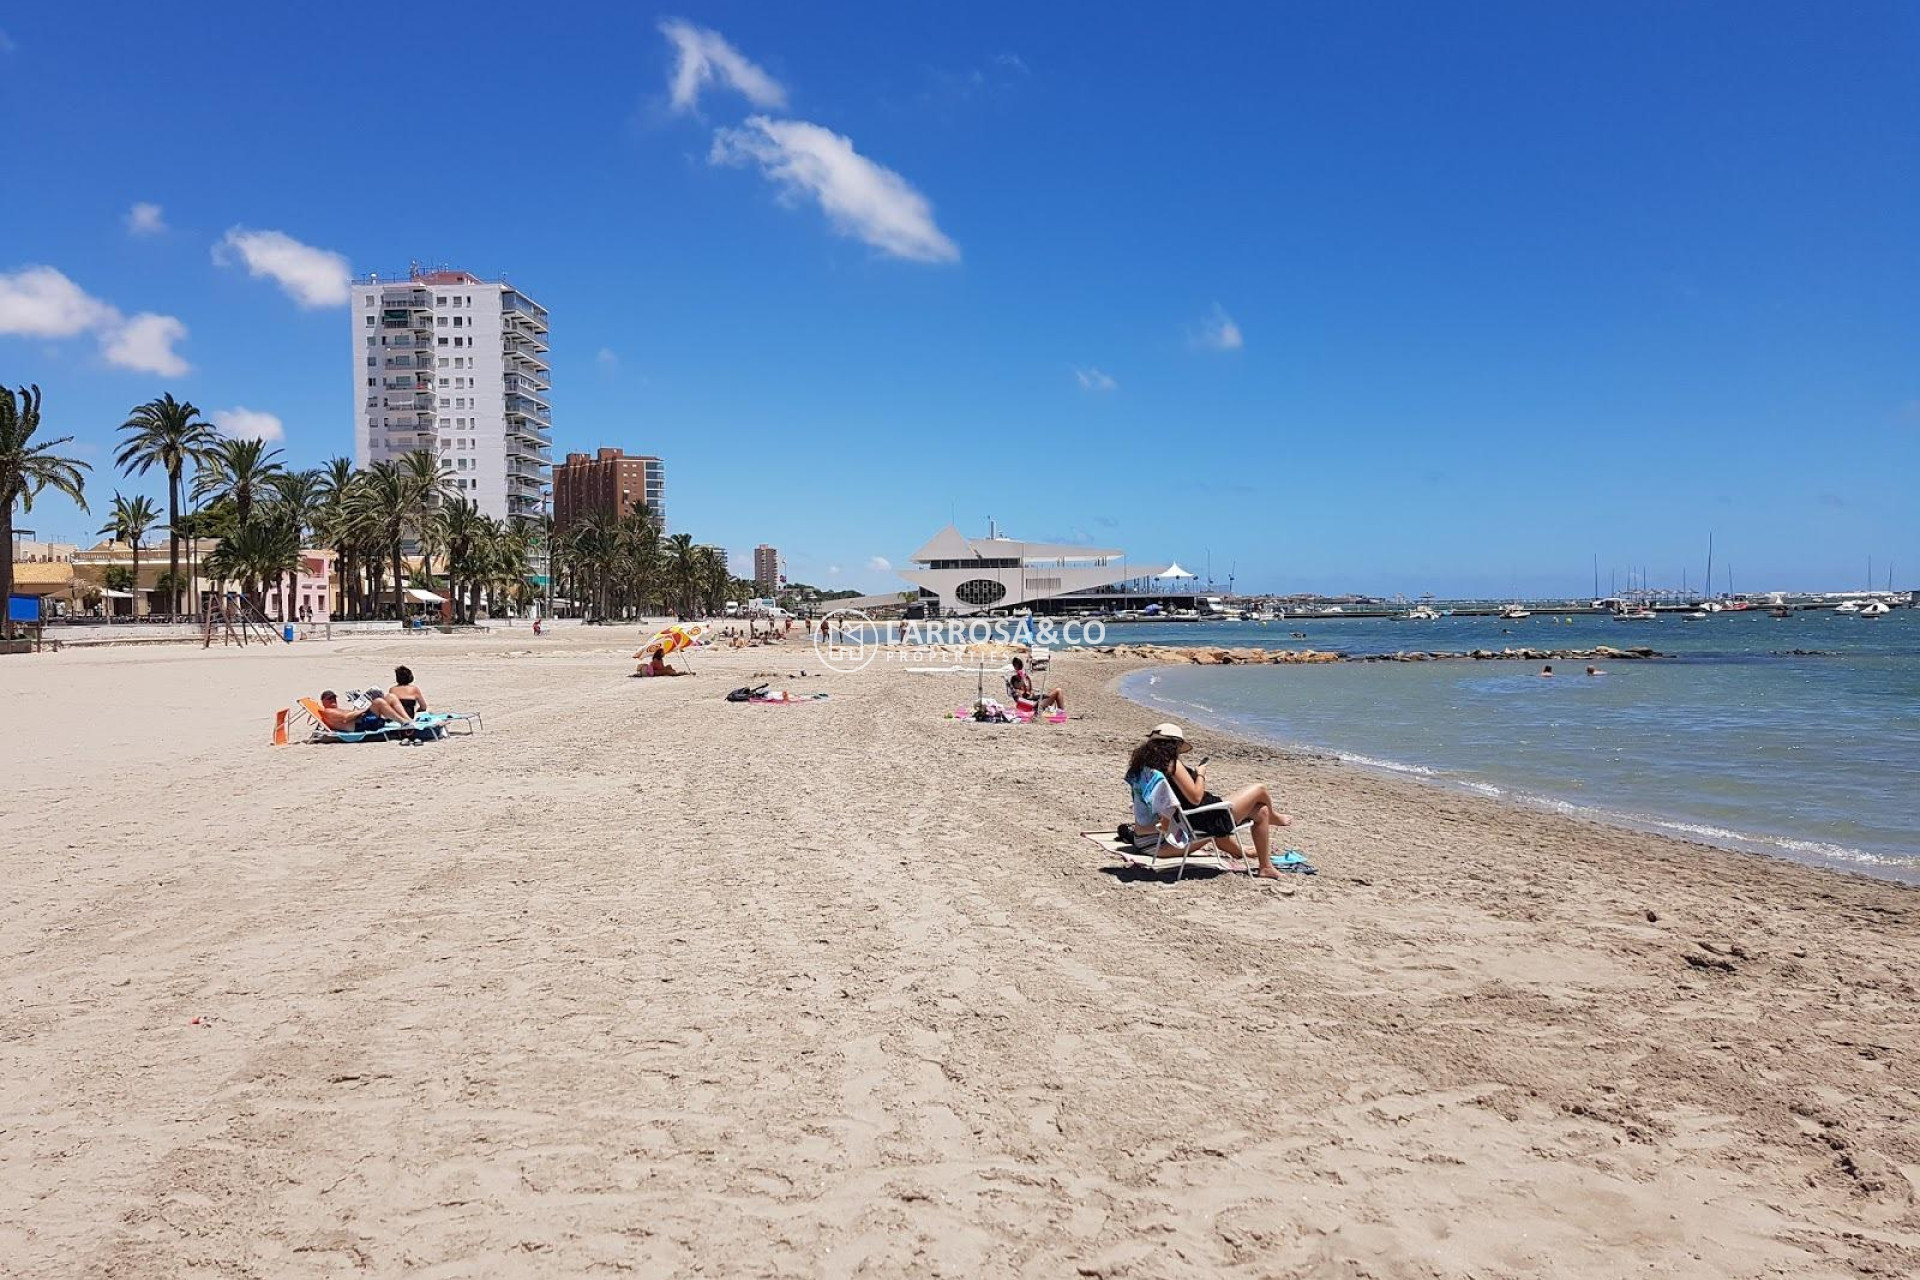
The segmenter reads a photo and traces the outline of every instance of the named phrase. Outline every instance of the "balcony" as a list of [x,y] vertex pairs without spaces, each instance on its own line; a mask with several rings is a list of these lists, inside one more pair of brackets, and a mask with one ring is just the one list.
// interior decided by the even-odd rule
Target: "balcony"
[[525,374],[508,373],[504,379],[504,390],[509,393],[525,395],[538,400],[539,394],[549,390],[549,384],[541,379]]

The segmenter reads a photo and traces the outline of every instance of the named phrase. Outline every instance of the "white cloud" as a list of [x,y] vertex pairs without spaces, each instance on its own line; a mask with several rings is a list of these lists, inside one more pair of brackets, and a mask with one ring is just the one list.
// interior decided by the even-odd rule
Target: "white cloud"
[[167,230],[160,204],[145,202],[136,202],[129,210],[124,219],[128,233],[136,237],[146,237],[159,234]]
[[670,81],[670,101],[675,112],[686,112],[697,108],[701,88],[713,82],[735,90],[759,108],[785,108],[788,99],[783,85],[731,46],[718,32],[677,19],[663,19],[658,28],[675,47],[677,57]]
[[1110,392],[1116,390],[1118,386],[1117,381],[1110,375],[1095,367],[1075,368],[1075,375],[1082,389],[1098,392]]
[[1222,351],[1241,350],[1244,345],[1243,335],[1238,325],[1219,304],[1215,302],[1211,316],[1202,324],[1194,339],[1195,345]]
[[619,356],[609,348],[603,347],[596,352],[596,362],[603,371],[611,373],[619,367]]
[[232,439],[257,439],[268,442],[285,440],[282,421],[272,413],[237,406],[212,412],[208,417],[219,433]]
[[781,188],[783,197],[794,202],[807,195],[816,200],[838,230],[895,257],[924,262],[958,261],[961,251],[935,224],[930,202],[898,174],[855,152],[850,139],[812,123],[752,116],[742,128],[717,129],[709,158],[711,164],[741,166],[757,162],[764,176]]
[[236,225],[213,248],[214,261],[226,266],[236,254],[254,278],[271,278],[303,307],[316,308],[346,304],[350,296],[350,273],[347,258],[337,253],[304,244],[276,230],[255,231]]
[[893,569],[890,561],[883,556],[875,555],[868,560],[867,567],[871,570],[877,572],[889,572]]
[[101,350],[108,362],[120,367],[171,377],[181,376],[189,371],[190,366],[172,347],[187,337],[187,327],[175,317],[150,313],[141,313],[100,334]]
[[1028,66],[1018,54],[1009,51],[996,54],[992,60],[997,65],[1018,71],[1023,74],[1031,74]]
[[826,572],[829,577],[837,577],[841,575],[843,569],[838,565],[829,565]]
[[119,367],[177,377],[189,371],[189,364],[173,350],[174,344],[187,338],[187,326],[172,316],[144,312],[128,319],[113,305],[94,297],[55,268],[34,265],[13,273],[0,273],[0,334],[45,338],[65,338],[91,332],[99,342],[103,358]]
[[61,272],[51,267],[30,266],[13,273],[0,273],[0,334],[50,338],[67,337],[118,322],[118,312],[110,305],[92,297]]

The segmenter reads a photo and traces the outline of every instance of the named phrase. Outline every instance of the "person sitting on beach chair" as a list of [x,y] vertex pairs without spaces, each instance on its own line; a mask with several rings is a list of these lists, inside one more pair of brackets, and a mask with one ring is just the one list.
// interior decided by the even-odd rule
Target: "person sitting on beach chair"
[[400,665],[394,669],[395,685],[388,690],[387,699],[405,710],[408,719],[429,709],[425,694],[414,682],[413,674],[408,666]]
[[1225,799],[1205,788],[1205,760],[1196,768],[1189,768],[1179,758],[1192,748],[1178,724],[1165,723],[1154,727],[1147,738],[1130,756],[1126,778],[1135,799],[1137,833],[1142,825],[1159,825],[1164,834],[1172,815],[1154,807],[1162,780],[1194,836],[1211,842],[1229,856],[1240,857],[1240,847],[1235,832],[1242,823],[1250,823],[1259,875],[1264,878],[1281,878],[1271,859],[1270,842],[1272,828],[1292,825],[1292,816],[1278,812],[1265,785],[1257,784],[1241,789]]
[[1008,690],[1016,702],[1031,705],[1036,718],[1047,711],[1055,709],[1065,713],[1064,694],[1059,687],[1050,688],[1047,693],[1036,698],[1032,681],[1023,658],[1017,656],[1012,659],[1013,671],[1007,682]]
[[414,717],[384,696],[375,694],[366,708],[358,710],[340,706],[337,692],[327,689],[320,694],[320,719],[326,728],[339,732],[371,732],[381,730],[389,720],[401,725],[410,724]]

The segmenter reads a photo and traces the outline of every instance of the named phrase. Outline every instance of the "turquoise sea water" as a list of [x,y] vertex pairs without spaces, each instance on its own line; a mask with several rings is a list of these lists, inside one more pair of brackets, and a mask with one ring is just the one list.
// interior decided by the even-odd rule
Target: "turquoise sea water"
[[1920,884],[1920,611],[1902,610],[1874,620],[1807,612],[1782,621],[1757,611],[1689,623],[1674,615],[1634,625],[1601,618],[1445,619],[1432,623],[1290,620],[1272,623],[1125,624],[1110,628],[1107,641],[1379,652],[1646,645],[1677,656],[1669,660],[1605,662],[1605,676],[1586,677],[1581,662],[1555,662],[1555,678],[1541,679],[1539,662],[1463,662],[1153,668],[1127,677],[1127,695],[1188,724],[1212,725],[1276,743],[1322,749],[1359,763],[1447,785],[1793,859]]

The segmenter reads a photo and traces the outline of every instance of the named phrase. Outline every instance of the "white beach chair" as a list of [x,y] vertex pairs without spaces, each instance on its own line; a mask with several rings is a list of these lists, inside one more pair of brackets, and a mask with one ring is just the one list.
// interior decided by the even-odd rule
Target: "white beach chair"
[[1028,662],[1030,670],[1038,672],[1047,670],[1050,666],[1051,658],[1051,651],[1048,647],[1036,646],[1029,647]]
[[[1231,814],[1229,802],[1222,800],[1212,804],[1188,807],[1181,803],[1170,782],[1163,775],[1144,802],[1134,797],[1135,839],[1133,851],[1119,853],[1130,864],[1157,870],[1174,869],[1177,881],[1189,866],[1250,873],[1254,862],[1245,858],[1234,858],[1212,847],[1215,837],[1198,834],[1191,821],[1195,816],[1220,812]],[[1251,820],[1236,823],[1233,834],[1236,840],[1250,839]]]

